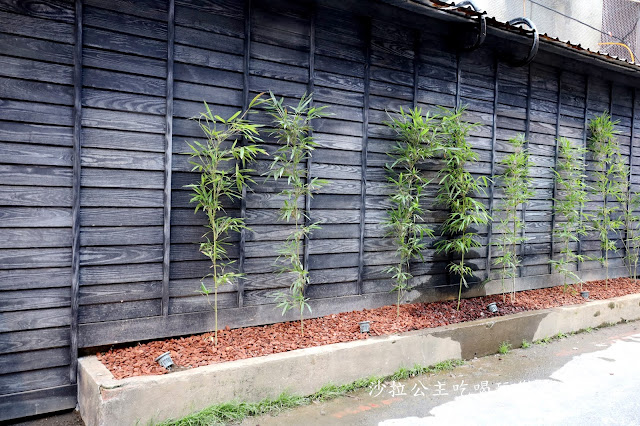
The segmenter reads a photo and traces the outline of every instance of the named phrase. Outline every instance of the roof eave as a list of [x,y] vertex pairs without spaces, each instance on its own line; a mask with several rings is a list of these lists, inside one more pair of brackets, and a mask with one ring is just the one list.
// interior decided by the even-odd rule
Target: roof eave
[[[583,62],[591,64],[595,61],[600,65],[628,75],[638,76],[640,72],[640,66],[625,60],[590,50],[574,44],[551,37],[546,34],[540,34],[540,50],[555,54],[559,54]],[[451,22],[464,23],[472,23],[482,14],[467,8],[456,8],[453,3],[447,3],[434,0],[380,0],[384,3],[430,17]],[[498,21],[492,18],[487,18],[487,32],[492,35],[509,40],[524,42],[526,37],[531,35],[530,31]]]

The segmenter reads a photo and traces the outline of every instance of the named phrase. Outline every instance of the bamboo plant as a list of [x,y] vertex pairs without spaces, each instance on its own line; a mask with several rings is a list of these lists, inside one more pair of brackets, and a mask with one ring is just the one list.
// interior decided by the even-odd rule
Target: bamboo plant
[[504,171],[496,179],[502,184],[503,192],[501,203],[496,210],[500,213],[501,217],[498,229],[498,237],[496,243],[501,255],[494,259],[494,263],[501,268],[501,278],[503,297],[503,301],[506,301],[506,292],[505,279],[512,279],[511,302],[515,302],[515,280],[517,273],[517,269],[520,265],[521,259],[517,252],[518,245],[524,241],[521,232],[525,225],[519,213],[521,206],[529,201],[533,194],[531,187],[532,179],[530,173],[531,163],[528,151],[525,147],[526,141],[524,135],[520,134],[508,142],[514,150],[500,161]]
[[[196,183],[185,186],[192,191],[190,202],[196,203],[195,212],[202,210],[207,217],[206,232],[203,237],[206,241],[200,243],[199,251],[211,261],[211,273],[202,278],[200,290],[214,310],[215,319],[214,342],[217,346],[218,328],[218,291],[221,286],[231,284],[243,276],[230,268],[234,261],[228,258],[227,253],[229,234],[246,228],[243,218],[228,216],[222,203],[242,198],[242,188],[252,181],[249,175],[253,170],[247,167],[259,153],[267,153],[255,143],[259,141],[259,126],[248,121],[247,117],[262,100],[259,94],[250,103],[246,110],[237,112],[227,119],[214,115],[206,103],[204,112],[197,118],[199,125],[206,137],[206,142],[193,141],[189,143],[192,171],[200,173],[200,180]],[[213,287],[207,286],[204,282],[206,278],[211,278]],[[247,143],[240,144],[240,139],[244,139]],[[213,305],[210,298],[212,292],[214,299]]]
[[433,157],[438,148],[439,128],[439,117],[428,113],[424,116],[420,107],[405,111],[401,107],[397,117],[390,116],[391,121],[384,123],[394,131],[398,139],[397,143],[389,154],[392,160],[386,167],[388,174],[388,182],[391,189],[390,201],[392,206],[388,213],[388,218],[385,224],[388,228],[388,236],[392,237],[396,247],[397,263],[385,271],[393,275],[394,285],[392,291],[397,292],[397,315],[400,315],[400,302],[406,291],[411,290],[410,281],[412,277],[410,266],[411,261],[416,258],[423,259],[422,252],[426,245],[425,238],[434,237],[434,231],[424,223],[423,216],[426,212],[422,206],[426,197],[426,190],[431,180],[427,178],[424,171],[419,166],[426,160]]
[[482,192],[487,185],[486,177],[475,177],[465,168],[468,163],[477,161],[477,156],[467,139],[469,132],[477,125],[466,122],[462,119],[464,108],[458,108],[454,110],[445,110],[441,122],[441,130],[443,134],[443,140],[442,147],[444,159],[444,167],[439,174],[439,188],[436,199],[436,204],[449,208],[449,215],[441,226],[442,235],[448,237],[436,243],[436,252],[459,255],[461,259],[450,262],[447,268],[450,273],[459,277],[459,287],[457,311],[460,307],[462,287],[468,288],[468,277],[472,276],[473,270],[465,262],[465,256],[474,248],[481,246],[476,232],[472,230],[472,226],[486,225],[490,219],[485,206],[482,202],[474,198],[475,194]]
[[589,129],[591,133],[588,147],[592,155],[595,164],[593,194],[600,204],[594,213],[590,214],[592,227],[597,233],[600,241],[601,251],[601,256],[597,258],[605,268],[606,274],[605,286],[608,287],[609,273],[609,252],[617,252],[616,238],[611,235],[619,234],[624,225],[623,221],[620,216],[620,209],[619,201],[624,198],[625,167],[622,160],[616,135],[620,132],[614,129],[618,121],[612,121],[610,115],[605,112],[589,121]]
[[301,257],[304,247],[305,241],[313,230],[321,227],[316,223],[309,223],[310,219],[301,205],[307,197],[312,197],[315,192],[329,182],[309,176],[305,163],[311,156],[317,145],[312,136],[312,120],[328,116],[324,111],[325,107],[313,107],[312,96],[304,94],[296,106],[286,106],[283,98],[277,98],[272,92],[267,103],[267,110],[273,121],[271,135],[275,137],[281,146],[276,150],[268,175],[276,181],[280,179],[286,180],[288,187],[279,193],[286,199],[280,211],[280,220],[294,224],[294,229],[279,252],[280,258],[284,264],[280,269],[280,273],[289,273],[294,276],[288,293],[281,292],[276,295],[277,306],[282,309],[282,315],[294,307],[299,311],[301,334],[304,335],[304,314],[305,308],[312,311],[304,292],[309,282],[309,272]]
[[586,149],[574,143],[566,138],[562,137],[557,140],[558,146],[558,158],[554,173],[557,197],[554,201],[554,216],[563,220],[556,221],[552,238],[560,243],[559,258],[549,260],[554,269],[564,277],[563,288],[566,293],[569,287],[569,280],[579,283],[582,292],[582,280],[575,272],[578,263],[583,261],[585,257],[573,250],[573,245],[579,241],[581,236],[586,234],[586,224],[584,218],[584,208],[588,198],[585,169],[585,160]]

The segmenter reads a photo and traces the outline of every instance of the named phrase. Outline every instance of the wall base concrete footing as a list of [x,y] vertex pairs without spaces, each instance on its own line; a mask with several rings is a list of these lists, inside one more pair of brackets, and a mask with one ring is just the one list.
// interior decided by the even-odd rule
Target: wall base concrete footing
[[364,340],[304,349],[261,357],[216,364],[164,375],[135,377],[117,380],[95,356],[82,357],[79,362],[78,400],[81,415],[87,426],[126,425],[145,424],[184,416],[214,404],[236,400],[255,402],[268,397],[276,397],[284,391],[304,395],[312,394],[327,383],[346,384],[364,377],[391,374],[401,367],[411,367],[416,364],[431,365],[450,359],[465,359],[496,353],[501,342],[509,342],[517,348],[523,340],[532,341],[556,335],[623,321],[640,319],[640,293],[611,299],[474,321],[392,335],[374,337]]

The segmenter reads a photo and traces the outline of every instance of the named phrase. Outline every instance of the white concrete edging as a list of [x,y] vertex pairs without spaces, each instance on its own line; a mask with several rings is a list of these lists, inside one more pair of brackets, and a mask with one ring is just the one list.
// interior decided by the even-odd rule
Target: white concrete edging
[[525,339],[531,341],[554,335],[626,320],[640,320],[640,293],[611,299],[468,322],[392,335],[373,337],[365,340],[327,345],[249,359],[220,363],[165,375],[145,376],[116,380],[106,367],[93,355],[79,359],[78,401],[81,415],[87,426],[135,425],[181,417],[214,404],[233,400],[256,401],[269,397],[276,397],[283,391],[304,395],[312,394],[327,383],[346,384],[366,376],[391,374],[401,367],[411,367],[416,364],[431,365],[450,359],[467,358],[495,353],[502,341],[509,341],[516,347]]

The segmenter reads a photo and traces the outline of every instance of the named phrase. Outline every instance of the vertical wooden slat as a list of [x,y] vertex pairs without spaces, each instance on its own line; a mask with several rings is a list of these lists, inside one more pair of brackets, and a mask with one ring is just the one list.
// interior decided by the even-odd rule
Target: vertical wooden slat
[[613,82],[610,82],[609,85],[609,98],[610,96],[609,105],[609,114],[611,115],[611,119],[613,122]]
[[[560,119],[561,113],[561,95],[562,79],[563,73],[561,69],[558,73],[558,83],[557,106],[555,129],[555,137],[554,170],[557,170],[557,166],[559,154],[559,144],[558,140],[560,135],[559,134]],[[555,211],[557,195],[557,180],[554,175],[553,186],[552,207],[550,246],[550,260],[553,260],[555,248],[554,241],[554,233],[556,222],[556,211]],[[549,274],[553,273],[553,265],[549,262]]]
[[252,0],[245,0],[244,19],[244,45],[243,68],[243,109],[249,108],[248,107],[250,99],[249,82],[249,75],[251,52],[251,39],[252,35],[251,31],[252,15]]
[[629,168],[631,174],[633,163],[633,157],[634,143],[633,139],[635,136],[635,130],[634,123],[635,125],[636,99],[637,92],[636,88],[632,88],[632,108],[631,127],[631,131],[630,129],[631,134],[630,153],[629,152],[630,157],[630,161]]
[[[457,109],[460,107],[461,69],[461,57],[460,53],[456,53],[456,77],[455,100],[455,104],[454,108]],[[452,285],[452,280],[451,273],[448,267],[453,261],[453,252],[449,251],[447,254],[447,264],[445,268],[446,285]]]
[[309,94],[313,94],[315,86],[314,87],[315,79],[315,61],[316,39],[316,7],[314,2],[311,6],[310,27],[309,50],[309,67],[308,80],[307,91]]
[[[609,112],[611,121],[613,121],[613,81],[609,82]],[[605,211],[608,207],[608,203],[609,203],[608,197],[605,196],[604,203],[604,207]],[[608,252],[608,250],[601,250],[601,255],[603,259],[606,255],[605,251],[606,252]],[[610,166],[607,166],[607,174],[610,170]]]
[[[492,219],[494,212],[495,175],[496,149],[497,119],[498,97],[498,91],[499,62],[496,57],[495,65],[493,104],[492,131],[491,150],[491,181],[489,191],[489,214]],[[489,278],[491,269],[492,255],[491,246],[492,248],[493,224],[493,219],[489,221],[487,240],[486,276],[487,280]]]
[[[419,31],[415,31],[414,36],[413,51],[414,55],[413,66],[413,92],[412,105],[414,109],[417,108],[418,102],[418,83],[419,73],[418,75],[419,67],[419,58],[420,40],[421,34]],[[412,267],[409,265],[409,269]]]
[[415,31],[414,38],[413,53],[414,51],[413,72],[413,94],[412,105],[414,109],[418,106],[418,89],[419,67],[420,51],[421,39],[421,35],[420,31]]
[[[316,8],[314,2],[311,7],[310,29],[309,50],[309,69],[307,89],[307,94],[312,95],[314,91],[315,63],[315,48],[316,43],[315,38],[316,34]],[[303,248],[303,262],[304,268],[308,270],[309,260],[309,243],[310,237],[306,235]],[[311,210],[311,197],[307,196],[305,198],[305,226],[310,226]],[[309,183],[311,179],[312,157],[310,154],[306,163],[306,170],[307,180]],[[311,130],[308,135],[313,138],[313,131]]]
[[[246,0],[244,14],[244,46],[243,69],[243,104],[242,109],[245,110],[248,108],[250,99],[249,82],[249,77],[251,37],[251,0]],[[242,228],[240,234],[240,244],[239,251],[238,270],[240,274],[244,274],[245,268],[246,229]],[[237,280],[237,303],[238,307],[244,307],[244,279]],[[244,221],[246,218],[246,197],[247,193],[245,185],[242,189],[241,207],[240,216]]]
[[[583,121],[583,148],[586,149],[587,147],[588,123],[588,105],[590,88],[589,81],[589,77],[587,74],[585,82],[585,103]],[[577,243],[577,252],[580,257],[582,254],[582,236],[579,236]],[[580,209],[580,216],[581,220],[584,220],[583,213],[584,215],[584,209],[582,206]],[[578,260],[577,265],[577,270],[580,271],[581,269],[582,262]],[[584,169],[586,172],[586,152],[583,161]]]
[[[527,90],[526,111],[525,134],[525,142],[524,149],[529,150],[530,127],[531,107],[531,92],[532,88],[531,67],[530,63],[528,67]],[[521,246],[521,257],[525,257],[526,231],[526,217],[527,203],[523,203],[522,208],[521,216],[522,220],[522,228],[521,235],[522,239]],[[520,278],[523,274],[523,269],[520,265],[519,272]]]
[[72,216],[72,240],[71,287],[70,355],[70,383],[77,383],[78,335],[79,283],[79,253],[80,245],[79,241],[80,227],[80,199],[81,177],[82,117],[82,79],[83,59],[82,55],[83,39],[83,0],[75,0],[75,21],[74,36],[75,36],[73,77],[74,81],[74,99],[73,118],[74,122],[73,135],[73,178],[72,189],[73,193]]
[[455,108],[459,108],[460,106],[460,100],[461,94],[460,96],[461,74],[461,57],[460,53],[456,53],[456,83],[455,104]]
[[357,294],[362,294],[363,290],[363,281],[364,245],[366,205],[367,163],[368,139],[369,111],[370,77],[371,53],[371,28],[372,26],[370,17],[364,20],[364,29],[365,35],[364,40],[365,60],[364,69],[363,118],[363,136],[361,154],[361,189],[360,212],[359,258],[358,267]]
[[[629,160],[629,170],[627,180],[628,178],[627,208],[629,208],[631,203],[632,195],[632,189],[633,159],[634,143],[635,133],[634,129],[635,123],[636,94],[636,90],[635,86],[632,90],[632,111],[630,135]],[[625,242],[629,237],[629,230],[627,226],[625,226]]]
[[175,32],[175,5],[174,0],[169,0],[168,18],[167,25],[167,60],[166,83],[166,105],[165,128],[164,184],[164,191],[163,200],[164,206],[163,215],[163,271],[162,294],[162,312],[163,316],[168,316],[169,312],[169,288],[170,266],[171,202],[172,157],[173,153],[172,146],[173,128],[172,124],[173,116],[174,46]]

